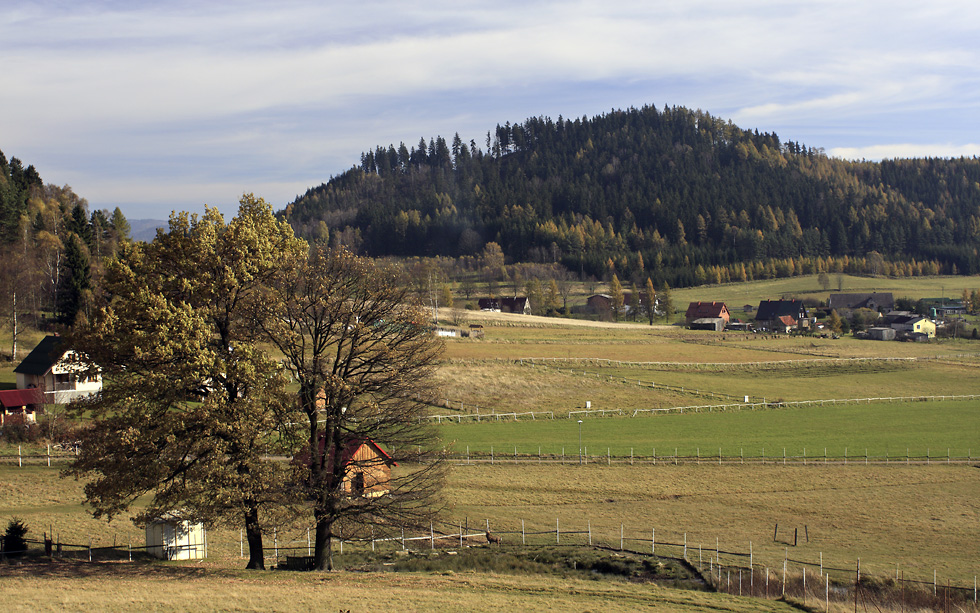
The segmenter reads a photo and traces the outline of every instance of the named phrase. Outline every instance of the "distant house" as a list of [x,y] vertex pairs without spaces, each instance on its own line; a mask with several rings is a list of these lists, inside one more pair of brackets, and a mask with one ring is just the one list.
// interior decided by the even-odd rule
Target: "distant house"
[[79,361],[79,356],[65,345],[61,336],[50,335],[45,337],[15,369],[17,387],[21,389],[39,389],[44,396],[46,404],[65,404],[75,399],[98,393],[102,388],[101,375],[89,376],[86,372],[90,366]]
[[43,412],[44,397],[39,389],[0,390],[0,425],[11,423],[36,423],[36,415]]
[[918,334],[923,335],[927,338],[934,338],[936,334],[936,325],[929,319],[923,316],[914,314],[904,315],[897,315],[891,312],[885,319],[888,326],[898,332],[910,336],[914,334]]
[[831,294],[828,303],[828,308],[839,312],[864,308],[881,312],[886,312],[893,309],[895,302],[892,293],[888,292],[882,293],[851,293]]
[[528,315],[531,314],[531,307],[528,297],[498,298],[494,298],[482,298],[477,301],[480,311],[495,312],[515,313]]
[[[601,315],[609,315],[612,311],[612,296],[608,294],[595,294],[587,298],[587,307],[590,312]],[[634,302],[633,292],[623,292],[623,310],[621,314],[626,315],[633,313],[634,309],[644,309],[644,294],[640,293]],[[659,298],[655,298],[655,312],[660,313],[657,309],[659,305]]]
[[721,318],[726,325],[730,320],[730,313],[724,302],[699,302],[690,302],[685,315],[686,324],[690,325],[697,320],[706,318],[710,319]]
[[809,321],[807,312],[802,300],[781,300],[764,300],[760,302],[755,317],[756,327],[763,330],[787,332],[793,329],[809,328]]

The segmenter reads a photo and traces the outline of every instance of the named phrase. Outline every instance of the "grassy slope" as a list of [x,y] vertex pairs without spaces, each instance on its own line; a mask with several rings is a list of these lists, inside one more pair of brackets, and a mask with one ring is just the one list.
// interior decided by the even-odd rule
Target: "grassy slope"
[[[790,606],[777,602],[755,601],[721,595],[670,589],[630,583],[464,573],[456,575],[341,573],[322,575],[267,573],[198,572],[191,568],[174,568],[141,574],[102,569],[81,576],[64,575],[6,578],[0,588],[9,610],[20,610],[17,603],[26,611],[96,610],[107,611],[161,611],[170,610],[221,611],[295,611],[300,610],[359,611],[374,610],[397,611],[639,611],[723,611],[751,613],[758,611],[792,611]],[[174,593],[179,580],[179,594]]]

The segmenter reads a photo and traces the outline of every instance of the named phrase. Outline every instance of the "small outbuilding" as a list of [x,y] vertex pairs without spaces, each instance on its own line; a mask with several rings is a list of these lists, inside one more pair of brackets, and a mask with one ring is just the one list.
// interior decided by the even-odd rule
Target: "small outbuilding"
[[36,415],[43,412],[43,395],[39,389],[33,389],[0,390],[0,426],[9,423],[20,423],[24,424],[36,422]]
[[164,517],[156,519],[147,524],[145,531],[147,552],[154,557],[166,560],[185,560],[204,559],[207,554],[207,539],[206,530],[203,524],[183,520],[173,513]]
[[709,318],[711,317],[706,317],[704,318],[698,318],[690,323],[690,329],[695,330],[709,330],[719,332],[724,330],[726,323],[724,319],[720,317]]
[[896,336],[896,332],[893,328],[887,327],[873,327],[868,329],[868,335],[870,339],[885,341],[895,340]]

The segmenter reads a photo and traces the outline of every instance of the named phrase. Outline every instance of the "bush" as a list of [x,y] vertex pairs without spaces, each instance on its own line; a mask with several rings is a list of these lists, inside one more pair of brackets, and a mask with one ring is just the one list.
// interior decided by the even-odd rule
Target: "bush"
[[20,557],[26,553],[27,545],[25,536],[28,531],[28,527],[21,520],[14,518],[9,523],[6,529],[3,539],[3,549],[5,556],[12,558],[16,558]]

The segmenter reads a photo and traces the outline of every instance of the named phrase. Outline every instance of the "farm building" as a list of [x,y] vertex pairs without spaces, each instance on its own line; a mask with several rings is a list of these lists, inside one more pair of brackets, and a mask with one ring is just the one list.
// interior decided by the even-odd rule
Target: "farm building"
[[718,318],[722,319],[726,325],[730,319],[730,313],[724,302],[703,302],[699,301],[690,303],[685,315],[686,322],[690,327],[695,320],[709,318],[711,319]]
[[154,520],[147,524],[145,531],[147,552],[157,558],[168,560],[189,560],[205,558],[207,553],[206,532],[203,524],[182,520],[174,514]]
[[806,308],[801,300],[781,300],[765,300],[761,301],[757,310],[755,319],[757,328],[764,330],[783,332],[788,332],[794,329],[810,327]]
[[[391,468],[398,465],[381,447],[371,439],[354,439],[348,441],[342,450],[341,461],[346,470],[342,485],[342,492],[352,497],[376,497],[386,495],[390,490]],[[309,465],[310,459],[307,448],[295,457],[292,462],[302,465]],[[332,470],[334,459],[332,449],[328,461],[328,470]],[[320,442],[321,453],[325,444],[325,437],[321,433]]]
[[880,312],[893,310],[895,301],[892,292],[876,293],[872,293],[852,293],[830,294],[828,304],[828,308],[840,312],[860,309],[864,308]]
[[26,358],[15,368],[17,387],[21,389],[35,388],[45,395],[45,402],[51,404],[65,404],[75,399],[98,393],[102,388],[101,375],[88,376],[85,372],[89,366],[79,362],[74,351],[67,347],[59,336],[50,335],[42,339]]
[[43,394],[37,389],[0,390],[0,426],[9,423],[36,423],[36,415],[43,412]]

